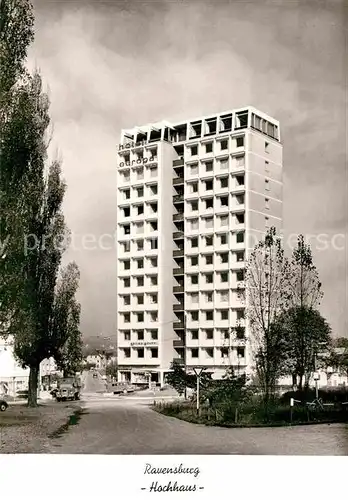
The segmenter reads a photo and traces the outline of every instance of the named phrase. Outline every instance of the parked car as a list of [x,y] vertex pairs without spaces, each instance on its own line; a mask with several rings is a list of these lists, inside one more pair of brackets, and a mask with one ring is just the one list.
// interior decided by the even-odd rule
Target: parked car
[[0,411],[6,411],[6,410],[8,407],[8,403],[4,400],[1,399],[0,402]]
[[79,400],[80,398],[81,385],[79,380],[75,377],[68,377],[64,378],[58,382],[58,387],[51,392],[51,395],[56,398],[58,402],[62,401],[73,400]]
[[113,392],[113,394],[125,394],[134,392],[136,389],[137,388],[133,385],[126,382],[117,382],[111,384],[111,392]]

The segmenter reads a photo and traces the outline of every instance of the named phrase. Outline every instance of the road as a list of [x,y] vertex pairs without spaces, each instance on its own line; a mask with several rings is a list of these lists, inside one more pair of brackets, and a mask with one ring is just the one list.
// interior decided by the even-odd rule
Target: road
[[[101,393],[106,391],[105,383],[98,372],[89,372],[91,371],[87,372],[84,372],[82,376],[83,389],[82,392],[83,394],[96,393]],[[97,378],[93,378],[93,373],[97,374]]]
[[[164,416],[153,411],[150,406],[152,399],[139,396],[122,396],[109,400],[102,395],[93,398],[86,395],[82,403],[84,411],[78,424],[70,427],[68,431],[60,437],[52,440],[50,453],[80,454],[223,454],[261,455],[265,454],[286,455],[348,455],[348,427],[341,425],[296,426],[291,428],[228,429],[191,424],[174,418]],[[86,381],[86,388],[90,389],[92,383]]]

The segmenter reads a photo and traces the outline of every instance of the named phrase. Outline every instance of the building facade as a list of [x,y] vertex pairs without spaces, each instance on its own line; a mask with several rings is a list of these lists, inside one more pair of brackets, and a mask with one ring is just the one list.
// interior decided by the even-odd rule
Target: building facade
[[118,151],[117,183],[117,318],[119,379],[137,382],[148,380],[162,384],[173,360],[188,368],[203,367],[219,378],[230,365],[241,372],[248,371],[250,359],[247,337],[248,326],[244,316],[245,305],[240,292],[243,288],[245,263],[249,252],[269,227],[282,228],[282,148],[278,121],[251,107],[240,109],[172,124],[165,121],[122,131]]

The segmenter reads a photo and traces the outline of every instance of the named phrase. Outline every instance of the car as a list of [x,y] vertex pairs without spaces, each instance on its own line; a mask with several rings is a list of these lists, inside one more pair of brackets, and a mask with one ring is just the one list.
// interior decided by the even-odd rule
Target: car
[[136,390],[135,386],[126,382],[117,382],[111,384],[111,392],[113,392],[113,394],[125,394],[133,392]]
[[6,410],[8,407],[8,403],[4,400],[0,400],[0,411],[6,411]]

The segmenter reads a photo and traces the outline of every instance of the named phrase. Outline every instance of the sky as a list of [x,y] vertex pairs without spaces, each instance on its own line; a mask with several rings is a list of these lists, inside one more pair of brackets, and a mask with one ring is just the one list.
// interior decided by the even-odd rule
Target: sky
[[69,249],[64,259],[78,262],[81,273],[79,297],[82,307],[81,328],[84,336],[114,336],[116,332],[116,249],[97,249],[92,243],[82,248],[82,235],[113,234],[116,228],[116,149],[121,129],[166,119],[174,121],[251,105],[279,120],[284,151],[284,230],[286,243],[295,234],[303,233],[311,243],[324,292],[321,311],[331,324],[334,336],[348,336],[347,172],[346,168],[345,69],[347,54],[345,50],[343,1],[308,0],[200,1],[159,0],[145,1],[114,1],[34,0],[36,20],[36,38],[29,54],[29,65],[39,67],[50,95],[53,132],[51,154],[61,157],[64,177],[68,187],[64,205],[66,221],[73,235],[74,247]]

